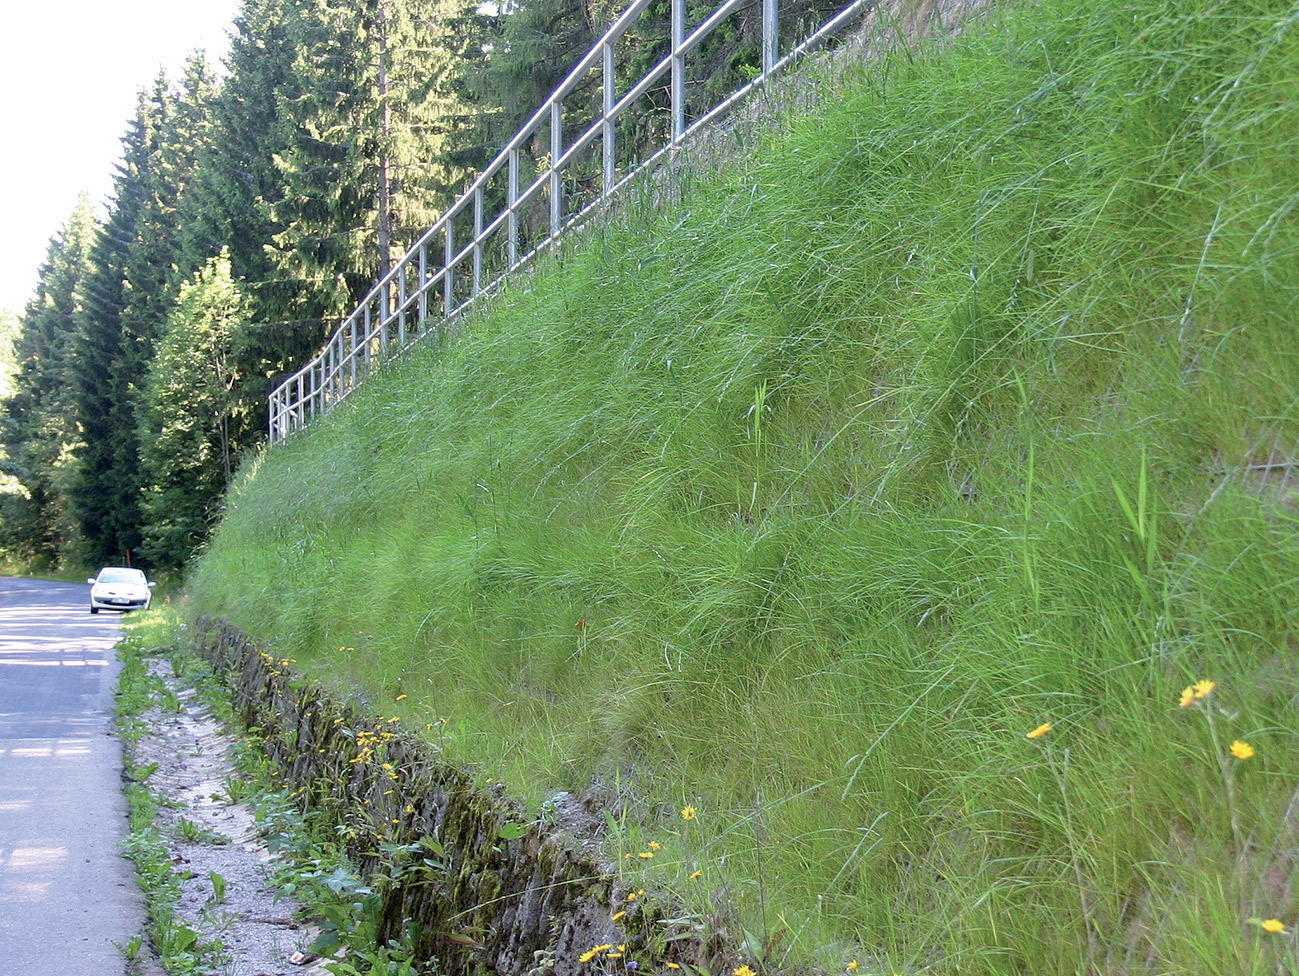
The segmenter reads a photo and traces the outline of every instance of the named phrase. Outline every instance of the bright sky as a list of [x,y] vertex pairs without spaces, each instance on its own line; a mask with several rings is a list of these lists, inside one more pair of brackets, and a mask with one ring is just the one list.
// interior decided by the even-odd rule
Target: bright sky
[[61,230],[82,191],[87,192],[102,219],[127,123],[134,113],[138,90],[150,87],[161,68],[173,79],[179,78],[189,51],[202,47],[216,65],[228,50],[227,34],[240,4],[236,0],[25,0],[7,5],[0,33],[0,131],[6,136],[0,149],[0,309],[20,310],[32,295],[50,238]]

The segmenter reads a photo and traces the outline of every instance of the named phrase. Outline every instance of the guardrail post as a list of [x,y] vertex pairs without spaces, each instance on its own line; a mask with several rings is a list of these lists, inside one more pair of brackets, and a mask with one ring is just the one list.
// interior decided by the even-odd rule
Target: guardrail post
[[769,77],[775,64],[779,58],[779,41],[778,0],[763,0],[762,15],[762,27],[763,79]]
[[480,186],[474,191],[474,233],[473,272],[471,296],[476,297],[481,289],[482,263],[482,240],[484,217],[484,203],[482,187]]
[[336,374],[335,367],[337,355],[336,343],[332,340],[327,347],[326,354],[322,359],[321,367],[322,371],[321,398],[322,412],[327,412],[334,400],[334,381]]
[[428,318],[427,284],[428,280],[428,251],[426,243],[420,243],[418,255],[419,265],[419,325],[422,334]]
[[616,100],[616,81],[613,44],[606,43],[603,48],[603,122],[602,139],[603,161],[603,194],[609,194],[615,184],[616,173],[615,126],[611,117]]
[[341,327],[332,346],[331,381],[330,379],[331,395],[335,403],[341,401],[345,396],[343,371],[345,335]]
[[518,263],[518,217],[516,207],[519,191],[519,150],[510,151],[508,158],[508,183],[507,187],[508,229],[508,261],[511,269]]
[[550,194],[551,232],[552,236],[559,234],[562,218],[562,178],[556,164],[563,153],[562,123],[563,119],[561,102],[557,100],[551,103],[550,120]]
[[674,147],[680,144],[685,132],[685,58],[681,50],[684,44],[686,11],[685,0],[671,0],[671,43],[672,47],[671,78],[671,143]]
[[371,367],[373,326],[371,306],[368,301],[364,306],[363,321],[364,343],[363,360],[367,376]]
[[350,332],[349,339],[350,350],[349,355],[351,386],[355,388],[357,384],[357,354],[358,348],[357,337],[356,318],[354,313],[349,319]]
[[398,349],[404,349],[406,344],[407,320],[407,266],[404,259],[398,266],[398,298],[399,302],[398,321]]
[[386,283],[379,291],[380,306],[379,311],[379,319],[380,341],[381,361],[386,359],[388,347],[388,325],[391,316],[390,307],[390,297]]
[[450,317],[454,310],[454,290],[453,286],[454,270],[452,264],[455,256],[454,233],[454,217],[449,217],[446,222],[444,233],[445,252],[443,274],[444,312],[445,316]]

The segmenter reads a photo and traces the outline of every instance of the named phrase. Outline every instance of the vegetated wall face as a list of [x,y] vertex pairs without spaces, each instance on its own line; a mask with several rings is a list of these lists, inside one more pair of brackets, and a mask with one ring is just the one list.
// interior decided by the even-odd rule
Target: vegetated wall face
[[[703,917],[725,901],[775,960],[884,973],[1277,972],[1295,944],[1249,928],[1250,918],[1292,920],[1299,906],[1291,863],[1299,745],[1296,476],[1299,472],[1299,209],[1299,26],[1292,1],[1039,0],[1002,13],[941,50],[898,51],[813,111],[771,125],[762,147],[713,182],[699,178],[666,207],[628,205],[627,221],[546,262],[436,355],[414,355],[244,476],[191,584],[196,606],[230,618],[313,676],[388,704],[410,724],[449,715],[447,753],[501,780],[534,811],[552,790],[621,789],[642,836],[664,846],[642,871]],[[1179,708],[1181,690],[1204,678],[1219,684],[1207,701]],[[1225,750],[1234,738],[1256,751],[1248,760]]]
[[[521,813],[502,792],[480,784],[466,772],[440,761],[429,743],[417,741],[385,716],[367,716],[315,685],[294,683],[287,660],[267,654],[227,622],[204,618],[195,630],[194,647],[229,683],[236,712],[247,728],[257,728],[265,749],[306,811],[322,812],[346,840],[349,853],[364,874],[399,874],[384,890],[379,940],[410,939],[420,960],[437,959],[445,973],[521,974],[536,971],[575,976],[585,968],[578,960],[593,946],[620,946],[627,961],[718,966],[723,961],[722,932],[704,941],[661,921],[662,900],[634,894],[599,857],[588,835],[590,826],[582,816],[557,816],[557,822],[523,824]],[[432,838],[426,853],[443,867],[402,873],[375,853],[384,845],[415,845]]]

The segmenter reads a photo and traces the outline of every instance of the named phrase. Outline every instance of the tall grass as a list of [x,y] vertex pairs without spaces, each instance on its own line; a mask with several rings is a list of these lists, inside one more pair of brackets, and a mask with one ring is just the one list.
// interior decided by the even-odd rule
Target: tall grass
[[[1263,932],[1259,919],[1297,920],[1296,519],[1299,250],[1299,7],[1282,2],[1048,0],[1011,6],[948,44],[902,47],[840,75],[819,111],[780,119],[753,152],[660,210],[648,194],[496,301],[455,343],[406,358],[312,430],[247,466],[189,588],[199,611],[226,614],[319,677],[425,729],[447,753],[540,807],[558,789],[589,796],[610,811],[610,852],[626,870],[673,889],[701,924],[726,926],[762,965],[960,974],[1299,972],[1292,936]],[[1218,688],[1183,709],[1180,690],[1203,677]],[[1234,738],[1255,746],[1248,761],[1224,752]]]

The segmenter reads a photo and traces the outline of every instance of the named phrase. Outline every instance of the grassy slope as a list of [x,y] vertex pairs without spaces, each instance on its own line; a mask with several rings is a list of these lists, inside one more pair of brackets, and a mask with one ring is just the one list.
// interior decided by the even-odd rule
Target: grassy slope
[[[357,690],[537,805],[549,790],[591,791],[610,804],[627,870],[674,889],[706,924],[742,924],[774,964],[813,963],[833,971],[858,958],[863,973],[1296,972],[1292,939],[1264,934],[1249,918],[1296,920],[1296,601],[1299,561],[1293,500],[1259,464],[1296,458],[1299,270],[1299,12],[1285,2],[1050,0],[1014,8],[942,49],[897,52],[848,79],[821,112],[785,121],[733,172],[694,187],[667,213],[632,200],[625,220],[547,264],[440,353],[411,356],[326,421],[247,468],[190,588],[199,610],[227,614],[314,674]],[[1180,689],[1203,676],[1219,683],[1197,706],[1178,708]],[[1227,752],[1237,737],[1257,749],[1248,761]]]

